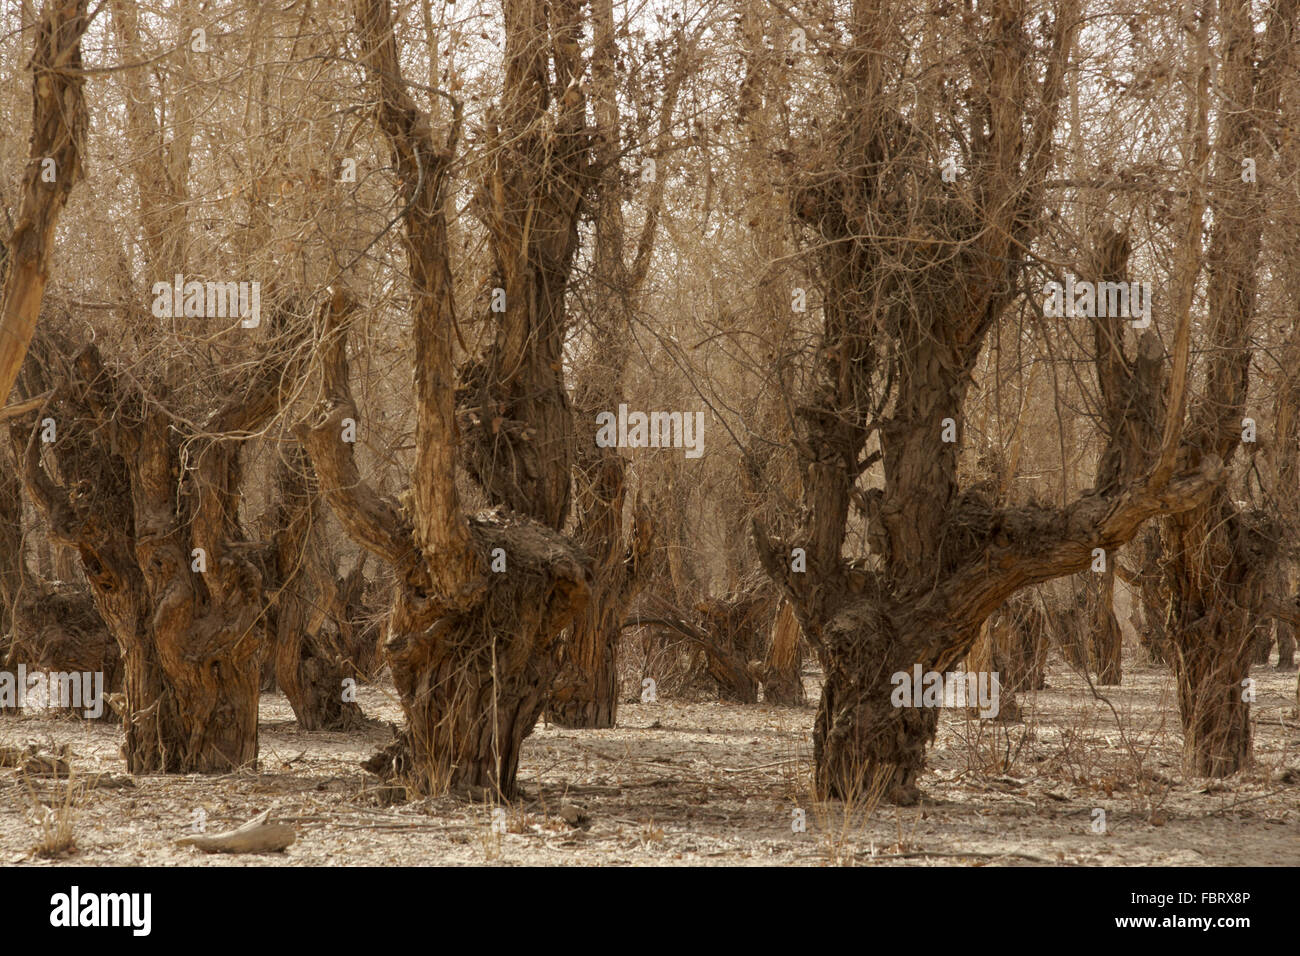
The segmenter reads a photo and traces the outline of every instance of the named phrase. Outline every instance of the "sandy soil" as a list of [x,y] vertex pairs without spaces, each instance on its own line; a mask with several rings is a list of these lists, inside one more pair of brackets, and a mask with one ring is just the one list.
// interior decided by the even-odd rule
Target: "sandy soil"
[[[495,832],[493,808],[444,798],[383,807],[358,763],[391,737],[385,724],[355,734],[300,733],[281,694],[262,696],[260,771],[217,777],[123,777],[118,727],[43,714],[0,716],[0,746],[68,746],[74,784],[0,769],[0,863],[51,865],[317,865],[321,864],[764,865],[1300,865],[1300,721],[1294,714],[1295,674],[1256,667],[1255,768],[1224,783],[1184,775],[1172,682],[1169,671],[1126,659],[1124,687],[1100,689],[1110,704],[1094,699],[1086,684],[1054,658],[1047,690],[1022,699],[1025,722],[1008,724],[968,719],[966,710],[946,710],[923,784],[927,800],[917,807],[819,805],[809,797],[813,709],[670,701],[624,704],[615,731],[573,731],[540,725],[524,745],[521,777],[527,797],[504,810],[505,833]],[[174,844],[202,823],[208,834],[229,829],[267,809],[297,827],[297,841],[284,854],[221,857]],[[71,824],[75,849],[52,860],[39,855],[43,819],[51,826],[61,817]],[[395,722],[400,716],[390,688],[379,684],[360,690],[366,714]],[[107,773],[123,787],[85,786],[95,773]],[[806,832],[793,832],[794,810],[804,810]],[[1093,832],[1096,808],[1105,811],[1105,833]],[[806,686],[815,695],[817,675],[809,672]]]

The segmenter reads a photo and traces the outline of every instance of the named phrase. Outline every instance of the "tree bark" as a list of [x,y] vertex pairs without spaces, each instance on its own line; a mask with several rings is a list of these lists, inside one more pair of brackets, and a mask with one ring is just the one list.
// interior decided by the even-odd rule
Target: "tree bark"
[[[593,49],[591,65],[593,109],[598,131],[592,153],[601,180],[595,202],[594,292],[597,304],[590,317],[593,326],[591,354],[578,379],[574,405],[579,424],[574,481],[577,503],[576,541],[593,559],[594,586],[586,613],[574,621],[548,717],[563,727],[607,728],[615,726],[618,694],[617,650],[627,609],[642,585],[641,572],[653,541],[649,515],[638,499],[631,546],[625,546],[623,514],[626,489],[626,463],[618,448],[595,446],[595,414],[616,410],[624,398],[628,335],[655,242],[666,177],[657,177],[649,192],[644,221],[630,266],[627,260],[621,163],[622,142],[617,69],[618,50],[612,0],[597,0],[592,5]],[[667,144],[686,67],[687,51],[679,48],[677,68],[666,78],[654,154]]]
[[317,480],[301,444],[295,442],[278,464],[275,475],[276,505],[270,524],[275,530],[271,545],[277,597],[273,614],[274,660],[277,684],[290,702],[301,729],[342,731],[362,726],[364,717],[354,697],[344,700],[344,679],[355,679],[355,671],[348,665],[340,631],[347,628],[346,620],[333,623],[331,633],[326,613],[332,603],[320,584],[332,585],[334,570],[322,529],[322,509]]
[[11,467],[4,450],[0,448],[0,667],[8,660],[8,652],[13,633],[14,610],[19,599],[24,577],[22,507],[21,486],[16,468]]
[[1169,643],[1167,622],[1170,609],[1170,595],[1164,584],[1164,572],[1161,565],[1163,549],[1159,527],[1151,526],[1144,530],[1138,542],[1138,549],[1140,564],[1136,574],[1137,596],[1141,609],[1140,641],[1146,649],[1150,661],[1168,664],[1171,659],[1171,648]]
[[[1229,462],[1239,444],[1247,394],[1265,195],[1255,184],[1241,181],[1240,156],[1254,156],[1267,166],[1279,102],[1279,88],[1298,9],[1295,0],[1284,0],[1268,9],[1260,60],[1256,66],[1256,31],[1249,6],[1227,4],[1220,9],[1219,31],[1222,62],[1216,87],[1226,100],[1242,108],[1222,111],[1218,117],[1212,195],[1214,219],[1209,252],[1208,335],[1204,398],[1192,409],[1190,430],[1179,457],[1192,466],[1207,455]],[[1246,767],[1251,754],[1250,707],[1241,687],[1250,669],[1250,620],[1263,598],[1263,576],[1273,555],[1260,553],[1267,545],[1254,528],[1254,517],[1238,510],[1223,485],[1208,503],[1166,519],[1164,530],[1169,585],[1173,596],[1171,637],[1186,755],[1190,773],[1216,777],[1228,776]]]
[[[151,610],[134,550],[135,524],[131,485],[126,465],[103,431],[92,431],[80,454],[73,454],[78,445],[67,432],[66,423],[94,417],[84,400],[86,389],[71,391],[64,385],[43,408],[64,424],[64,440],[53,445],[57,470],[66,485],[55,480],[40,462],[36,433],[31,422],[11,421],[10,438],[29,498],[47,516],[51,536],[77,547],[99,614],[117,641],[122,661],[125,702],[123,754],[130,774],[181,770],[170,742],[186,739],[172,694],[164,693],[166,680],[152,637]],[[54,368],[54,344],[37,335],[24,373],[26,392],[39,392],[54,384],[46,378],[46,370]],[[67,486],[80,487],[91,492],[71,495]],[[94,380],[92,386],[108,389],[107,381]]]
[[1123,633],[1114,611],[1114,568],[1109,562],[1106,571],[1095,575],[1088,590],[1092,619],[1088,637],[1090,663],[1099,685],[1119,686],[1122,680],[1122,661]]
[[1029,593],[1021,592],[1014,595],[987,619],[980,637],[967,656],[965,668],[967,672],[996,674],[999,691],[999,719],[1018,719],[1020,715],[1019,694],[1045,688],[1045,668],[1048,643],[1046,618]]
[[787,601],[782,601],[773,621],[768,651],[763,662],[760,678],[765,703],[788,706],[802,706],[806,700],[802,678],[802,655],[801,651],[802,633],[793,606]]
[[[87,0],[47,0],[36,28],[32,61],[32,130],[28,163],[24,173],[16,224],[7,244],[6,271],[0,303],[0,407],[5,406],[33,337],[51,267],[55,227],[74,185],[82,176],[81,156],[89,119],[83,89],[81,38],[88,26]],[[54,178],[51,183],[44,178],[51,172]]]
[[[798,410],[807,427],[798,440],[806,462],[805,524],[792,540],[774,540],[754,528],[763,567],[786,588],[827,676],[813,738],[820,795],[847,798],[875,789],[894,802],[915,802],[926,745],[938,725],[934,709],[892,706],[893,674],[946,669],[967,655],[984,622],[1017,589],[1089,567],[1093,548],[1113,549],[1130,539],[1148,517],[1198,504],[1221,474],[1221,463],[1208,458],[1174,476],[1172,466],[1106,491],[1094,490],[1064,508],[998,507],[978,489],[959,490],[956,467],[966,393],[989,330],[1016,296],[1018,251],[1032,246],[1042,219],[1041,197],[1079,11],[1070,1],[1057,6],[1044,44],[1029,42],[1026,5],[1015,0],[994,4],[970,51],[974,119],[965,181],[932,194],[917,197],[913,169],[930,166],[929,141],[890,100],[896,60],[888,55],[894,11],[886,0],[860,0],[852,6],[852,45],[837,76],[844,113],[834,130],[824,134],[825,168],[793,173],[793,210],[813,232],[824,291],[824,321],[812,395]],[[880,568],[847,563],[842,556],[849,504],[858,500]],[[874,462],[883,461],[884,486],[861,493],[853,485]],[[802,549],[807,568],[792,566],[792,545]],[[879,434],[880,450],[866,451],[867,438]],[[1045,48],[1042,68],[1027,66]]]
[[[590,162],[591,134],[587,126],[581,48],[583,25],[580,0],[504,0],[505,40],[505,81],[497,122],[485,146],[489,166],[476,196],[476,210],[487,231],[494,268],[487,284],[505,310],[486,312],[496,336],[487,350],[462,368],[458,402],[466,428],[464,458],[469,473],[491,502],[559,530],[568,518],[576,439],[573,413],[564,383],[565,297],[578,243],[578,218],[596,177]],[[555,92],[548,76],[554,70]]]
[[594,729],[610,728],[616,725],[619,684],[617,650],[626,611],[640,586],[640,571],[653,543],[653,526],[647,509],[638,507],[631,545],[622,547],[622,527],[624,466],[616,449],[599,449],[587,464],[597,470],[597,478],[582,473],[583,455],[579,454],[579,505],[581,514],[575,538],[594,559],[593,596],[584,613],[576,617],[565,645],[564,657],[548,709],[548,718],[559,726]]
[[[61,361],[41,364],[68,369],[48,412],[61,423],[61,438],[51,446],[60,482],[42,464],[35,425],[11,428],[29,495],[48,515],[55,540],[77,547],[100,614],[116,639],[124,660],[126,759],[130,772],[225,772],[253,764],[257,753],[257,713],[263,601],[260,548],[246,540],[238,520],[242,474],[240,451],[242,437],[257,430],[275,414],[293,384],[296,369],[273,348],[270,356],[225,384],[228,403],[201,421],[191,436],[164,409],[165,394],[147,394],[105,364],[93,343],[72,356],[65,345]],[[189,468],[181,467],[181,445],[188,446]]]
[[1283,671],[1295,670],[1297,666],[1295,658],[1296,650],[1295,627],[1288,622],[1276,621],[1275,624],[1279,658],[1275,669]]
[[572,434],[562,370],[564,287],[575,243],[581,185],[554,168],[538,169],[542,156],[572,172],[587,173],[577,84],[554,128],[564,141],[542,150],[548,95],[548,35],[555,45],[557,78],[566,86],[575,75],[581,26],[571,6],[551,12],[532,1],[506,3],[507,65],[501,136],[481,199],[507,304],[493,348],[470,368],[466,419],[474,436],[469,472],[503,509],[469,520],[462,513],[455,481],[458,435],[453,378],[453,302],[445,220],[447,176],[460,126],[460,103],[453,100],[452,128],[443,148],[435,147],[429,123],[405,89],[387,0],[356,0],[357,20],[366,68],[378,91],[378,122],[391,150],[398,175],[414,324],[417,431],[415,473],[404,507],[378,495],[361,480],[349,444],[340,441],[342,419],[362,420],[347,385],[346,318],[353,308],[339,289],[325,315],[321,351],[326,397],[309,428],[300,431],[331,507],[351,537],[392,565],[397,583],[385,647],[407,722],[394,743],[367,761],[366,767],[413,793],[463,792],[514,798],[520,748],[546,703],[558,664],[559,634],[586,605],[591,577],[585,559],[557,530],[567,516]]

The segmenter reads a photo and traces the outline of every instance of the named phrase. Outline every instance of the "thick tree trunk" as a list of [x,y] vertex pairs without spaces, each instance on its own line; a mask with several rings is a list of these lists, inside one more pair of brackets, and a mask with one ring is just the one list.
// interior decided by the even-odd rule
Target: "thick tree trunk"
[[1278,620],[1275,624],[1279,656],[1276,669],[1286,671],[1293,670],[1297,667],[1295,658],[1296,650],[1296,644],[1295,627],[1289,622]]
[[[595,729],[615,727],[619,687],[617,650],[628,606],[634,598],[640,582],[640,569],[651,548],[653,530],[647,510],[638,508],[632,545],[624,547],[622,539],[622,517],[624,497],[624,465],[616,449],[596,449],[591,447],[592,458],[580,454],[578,479],[580,516],[576,537],[595,561],[592,599],[584,612],[576,617],[565,645],[563,664],[548,709],[548,718],[559,726]],[[581,470],[584,463],[596,473]]]
[[[1192,409],[1190,431],[1182,456],[1193,466],[1209,454],[1229,463],[1239,444],[1248,391],[1258,266],[1265,209],[1264,192],[1240,177],[1240,155],[1258,156],[1267,165],[1279,104],[1279,90],[1297,12],[1296,0],[1283,0],[1267,9],[1267,27],[1260,42],[1249,5],[1226,4],[1218,12],[1222,64],[1215,85],[1227,101],[1243,105],[1219,113],[1214,166],[1214,220],[1209,253],[1207,364],[1203,399]],[[1238,511],[1225,487],[1218,488],[1209,504],[1168,518],[1165,528],[1168,580],[1173,596],[1171,636],[1186,754],[1191,772],[1215,777],[1231,775],[1248,765],[1251,745],[1249,709],[1241,683],[1250,672],[1250,618],[1261,606],[1268,568],[1276,558],[1276,532],[1259,528],[1259,516]]]
[[[813,733],[816,788],[820,795],[853,803],[873,798],[910,806],[920,799],[919,778],[925,766],[925,749],[937,733],[939,708],[918,706],[892,706],[894,673],[912,674],[916,660],[903,650],[907,643],[898,639],[891,621],[869,606],[857,604],[838,614],[827,627],[823,637],[825,679]],[[922,672],[930,670],[935,662],[921,662]],[[978,635],[973,633],[968,639],[972,644]]]
[[1021,693],[1042,689],[1045,685],[1044,675],[1048,644],[1046,619],[1031,595],[1022,592],[1014,595],[988,618],[977,641],[966,658],[966,672],[996,674],[1000,697],[998,717],[1002,719],[1017,719],[1021,716],[1018,698]]
[[1172,661],[1176,677],[1185,748],[1190,772],[1203,776],[1226,777],[1244,768],[1249,761],[1251,741],[1248,701],[1244,698],[1242,682],[1249,674],[1252,652],[1250,609],[1253,569],[1237,533],[1243,518],[1221,492],[1210,506],[1167,520],[1169,565],[1175,612],[1171,625]]
[[1266,619],[1260,619],[1257,615],[1251,614],[1248,618],[1247,629],[1250,636],[1251,656],[1253,663],[1260,665],[1265,665],[1269,662],[1273,641],[1273,621]]
[[[200,454],[198,500],[194,502],[189,535],[178,526],[176,476],[179,472],[179,447],[169,415],[151,410],[141,427],[124,440],[135,505],[135,551],[151,607],[152,639],[176,706],[181,738],[162,743],[175,752],[175,764],[182,772],[221,773],[254,764],[257,754],[261,648],[261,574],[230,546],[241,539],[231,522],[238,508],[225,499],[227,493],[239,494],[237,451],[216,441]],[[195,572],[193,550],[204,550],[206,571]]]
[[[134,551],[135,521],[130,478],[125,464],[102,436],[94,435],[88,455],[65,454],[74,444],[67,433],[54,447],[63,480],[95,492],[71,496],[65,487],[53,481],[40,464],[31,430],[15,422],[11,432],[15,456],[24,462],[24,478],[30,497],[46,513],[52,535],[78,547],[98,613],[116,640],[123,672],[123,753],[129,773],[181,772],[187,736],[152,637],[152,609]],[[64,421],[76,421],[77,411],[63,415],[56,404],[54,413]],[[93,413],[85,411],[86,420],[93,420]]]
[[399,780],[414,793],[452,793],[513,799],[516,795],[518,762],[523,739],[530,734],[547,701],[559,663],[560,633],[584,604],[590,576],[581,559],[564,538],[544,526],[524,519],[506,522],[495,520],[473,522],[474,540],[485,557],[498,547],[505,550],[512,565],[509,574],[493,576],[492,590],[479,610],[463,615],[442,617],[424,628],[416,623],[417,608],[404,592],[398,594],[386,650],[407,723],[396,742],[365,762],[368,770]]
[[1220,777],[1232,775],[1247,766],[1251,751],[1250,707],[1243,694],[1243,681],[1249,676],[1249,640],[1243,613],[1239,609],[1212,607],[1193,620],[1182,619],[1177,622],[1174,664],[1180,713],[1183,726],[1186,755],[1191,772],[1199,776]]
[[1049,632],[1055,640],[1065,662],[1074,670],[1082,674],[1089,674],[1089,632],[1092,625],[1090,617],[1086,586],[1071,582],[1072,586],[1062,598],[1050,600],[1046,616]]
[[1114,570],[1112,565],[1108,564],[1106,571],[1095,575],[1088,589],[1092,625],[1089,631],[1089,647],[1091,663],[1098,684],[1118,686],[1122,679],[1122,659],[1123,633],[1114,611]]
[[[51,446],[62,485],[44,469],[32,421],[26,438],[15,428],[29,494],[48,515],[56,539],[78,548],[98,609],[122,651],[125,669],[127,763],[133,772],[225,772],[252,764],[257,754],[257,712],[263,611],[261,549],[246,540],[238,521],[242,475],[239,440],[223,436],[252,434],[273,416],[293,384],[295,368],[277,356],[302,350],[287,348],[225,382],[226,404],[199,423],[197,436],[184,433],[163,406],[164,395],[148,395],[104,364],[95,345],[41,366],[65,369],[68,379],[59,384],[49,412],[65,426],[58,441]],[[182,467],[181,445],[188,449],[189,467]]]
[[1155,525],[1145,528],[1138,544],[1140,564],[1136,577],[1137,583],[1137,603],[1141,608],[1140,642],[1146,649],[1149,661],[1168,664],[1171,659],[1171,648],[1169,643],[1167,621],[1170,610],[1170,596],[1164,584],[1164,573],[1160,564],[1163,555],[1160,531]]
[[624,467],[615,449],[596,449],[595,480],[579,478],[581,513],[576,539],[586,545],[595,558],[593,597],[586,610],[575,619],[565,647],[563,668],[556,682],[548,712],[549,719],[562,726],[595,729],[615,727],[619,685],[617,650],[626,611],[639,583],[639,568],[651,548],[651,525],[647,511],[638,509],[633,545],[623,548],[621,532],[624,491]]
[[793,607],[788,600],[783,600],[773,620],[768,650],[762,666],[760,677],[765,703],[788,706],[801,706],[806,702],[802,676],[802,632]]
[[1216,777],[1232,775],[1248,765],[1251,751],[1250,706],[1243,689],[1256,649],[1256,622],[1267,603],[1265,593],[1276,551],[1280,528],[1262,512],[1239,512],[1221,488],[1208,506],[1166,520],[1166,531],[1172,538],[1166,545],[1177,614],[1172,627],[1173,660],[1188,764],[1194,774]]
[[613,611],[604,604],[600,611],[592,612],[591,605],[575,624],[566,642],[565,661],[547,709],[547,718],[560,727],[588,729],[607,729],[616,726],[620,682],[617,663],[617,649],[622,620],[612,621],[608,615]]
[[[565,645],[564,663],[548,708],[548,719],[565,727],[601,729],[615,726],[619,684],[616,656],[621,627],[631,593],[634,559],[624,554],[622,538],[622,517],[625,494],[625,467],[617,448],[596,448],[592,436],[584,436],[578,458],[577,481],[580,514],[575,538],[585,546],[594,560],[593,597],[584,613],[576,617]],[[595,417],[584,414],[582,421],[592,422]]]
[[273,544],[274,564],[278,593],[274,615],[274,661],[277,684],[289,700],[302,730],[349,730],[363,725],[363,715],[354,698],[344,700],[344,680],[355,677],[336,638],[339,632],[330,633],[326,612],[329,602],[318,583],[333,584],[334,571],[322,530],[322,509],[315,475],[300,444],[295,443],[276,469],[276,508],[270,524],[276,529]]
[[[89,510],[84,486],[75,501],[43,473],[37,456],[24,448],[33,496],[51,513],[52,525],[78,547],[101,614],[122,648],[126,672],[127,764],[133,772],[155,769],[190,771],[228,770],[248,764],[256,756],[256,666],[247,674],[247,658],[257,659],[257,640],[247,639],[260,608],[248,599],[260,583],[249,563],[227,552],[231,520],[227,495],[238,483],[237,454],[212,442],[206,469],[200,466],[194,478],[202,489],[178,510],[176,440],[171,418],[127,390],[90,409],[103,428],[113,432],[113,445],[126,472],[132,521],[109,531],[97,526],[106,516]],[[48,3],[35,38],[32,155],[15,233],[11,241],[4,297],[0,312],[0,396],[7,396],[32,337],[47,277],[55,220],[80,172],[80,146],[86,122],[79,40],[87,25],[86,1]],[[108,376],[92,346],[76,358],[79,392],[104,392]],[[183,526],[188,521],[215,568],[209,583],[195,581]],[[60,468],[66,480],[79,471],[87,474],[90,488],[102,493],[110,456],[102,441],[97,464]],[[53,182],[44,179],[46,157],[53,159]],[[118,399],[126,400],[135,410],[127,414]],[[241,419],[246,408],[227,417]]]
[[[506,2],[506,87],[499,113],[499,135],[478,201],[488,228],[496,272],[492,284],[506,293],[493,345],[465,371],[462,394],[468,470],[494,504],[508,509],[469,522],[461,511],[455,477],[460,443],[453,385],[454,299],[448,258],[445,185],[460,127],[459,102],[444,148],[435,147],[429,122],[405,89],[388,0],[356,0],[357,20],[367,70],[378,89],[379,119],[398,172],[414,324],[417,415],[415,472],[405,508],[377,495],[361,480],[349,445],[338,441],[343,417],[361,420],[348,389],[345,332],[346,294],[339,289],[327,314],[321,349],[327,399],[303,437],[333,510],[352,538],[393,565],[397,584],[385,648],[407,721],[397,741],[366,765],[418,794],[454,791],[514,797],[520,746],[549,697],[558,661],[560,632],[586,607],[591,576],[585,560],[557,530],[568,516],[574,429],[563,378],[564,298],[588,169],[583,96],[577,84],[582,24],[575,4],[546,7],[534,0]],[[548,127],[549,65],[566,97]]]

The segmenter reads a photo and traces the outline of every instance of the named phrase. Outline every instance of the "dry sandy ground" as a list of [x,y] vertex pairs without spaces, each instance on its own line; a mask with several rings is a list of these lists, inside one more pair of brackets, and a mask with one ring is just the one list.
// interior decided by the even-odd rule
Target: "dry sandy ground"
[[[510,865],[829,865],[1300,865],[1300,720],[1294,715],[1295,674],[1256,667],[1255,768],[1225,783],[1187,777],[1181,769],[1179,732],[1169,671],[1126,659],[1124,687],[1102,689],[1111,706],[1094,698],[1085,683],[1054,659],[1047,689],[1021,701],[1027,722],[1008,724],[968,719],[964,710],[946,710],[922,787],[927,800],[919,807],[818,805],[808,795],[813,709],[670,701],[624,704],[615,731],[574,731],[540,725],[524,745],[521,778],[527,796],[504,812],[505,834],[493,832],[493,808],[444,798],[382,807],[357,763],[391,737],[386,725],[353,734],[299,733],[282,695],[262,696],[261,771],[218,777],[137,777],[133,786],[85,789],[74,780],[70,803],[66,783],[0,770],[0,864],[231,865]],[[121,773],[119,728],[46,715],[0,716],[0,746],[68,745],[74,774]],[[174,844],[203,820],[208,833],[229,829],[267,809],[297,827],[297,841],[285,853],[254,856],[212,856]],[[34,852],[42,837],[40,819],[70,814],[76,850],[51,861]],[[368,714],[392,721],[400,718],[390,687],[362,687],[361,702]],[[1093,832],[1095,807],[1105,811],[1105,833]],[[794,810],[804,810],[806,832],[793,832]]]

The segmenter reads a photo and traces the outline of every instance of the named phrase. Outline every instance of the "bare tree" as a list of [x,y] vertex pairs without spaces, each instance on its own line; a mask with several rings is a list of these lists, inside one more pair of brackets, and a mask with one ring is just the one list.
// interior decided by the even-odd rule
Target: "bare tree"
[[[360,416],[347,385],[344,321],[352,306],[339,290],[323,330],[322,353],[328,399],[305,437],[325,493],[349,535],[394,566],[397,583],[385,647],[407,720],[400,739],[368,765],[418,792],[462,791],[514,796],[520,745],[545,705],[556,668],[559,633],[586,604],[590,574],[578,552],[556,531],[567,515],[573,425],[564,394],[560,351],[564,328],[564,287],[576,240],[576,219],[584,194],[586,136],[577,74],[581,25],[575,5],[548,10],[539,3],[507,1],[507,83],[481,202],[492,236],[498,283],[507,297],[493,346],[469,372],[470,472],[502,510],[467,520],[454,479],[458,456],[453,360],[454,316],[446,234],[445,190],[461,125],[458,108],[443,146],[436,146],[427,116],[413,102],[402,77],[388,0],[357,0],[357,23],[367,69],[377,90],[378,117],[398,175],[414,329],[417,420],[416,463],[404,509],[361,482],[349,446],[340,440],[343,419]],[[562,83],[558,117],[551,114],[547,35],[553,37],[555,67]]]
[[[1188,468],[1210,459],[1230,461],[1240,443],[1247,395],[1260,252],[1265,216],[1265,192],[1241,174],[1243,156],[1266,163],[1276,136],[1279,86],[1295,26],[1297,3],[1286,0],[1269,7],[1263,39],[1259,40],[1249,5],[1222,4],[1218,23],[1222,63],[1216,89],[1235,108],[1219,110],[1214,155],[1211,201],[1214,215],[1209,254],[1205,383],[1203,395],[1193,407],[1179,462]],[[1164,531],[1167,575],[1173,601],[1170,634],[1188,762],[1197,774],[1227,776],[1245,767],[1251,752],[1249,701],[1242,684],[1249,672],[1251,616],[1261,603],[1269,564],[1258,551],[1261,542],[1249,516],[1236,507],[1225,485],[1220,485],[1209,500],[1165,520]]]
[[[616,65],[619,56],[613,0],[597,0],[592,6],[593,46],[591,67],[594,115],[598,131],[592,157],[601,180],[595,201],[590,353],[578,371],[574,403],[578,429],[576,463],[577,526],[574,537],[593,559],[594,588],[586,612],[576,619],[565,646],[565,660],[547,715],[565,727],[611,728],[616,722],[618,683],[617,649],[627,608],[644,581],[640,574],[653,540],[649,509],[638,499],[630,535],[624,532],[624,516],[628,466],[618,448],[596,446],[594,424],[596,413],[615,410],[623,402],[631,328],[650,265],[665,194],[666,171],[660,171],[649,185],[640,232],[634,238],[631,262],[623,206],[628,199],[621,162],[624,147]],[[694,42],[680,26],[674,38],[674,60],[662,92],[656,134],[647,155],[652,162],[663,163],[681,87],[691,64]]]
[[[817,784],[821,793],[849,798],[880,782],[892,801],[914,802],[926,744],[936,731],[934,710],[891,706],[891,674],[944,668],[967,654],[987,616],[1020,587],[1088,568],[1095,547],[1110,552],[1132,537],[1145,519],[1202,502],[1222,469],[1209,457],[1175,477],[1160,467],[1108,493],[1094,491],[1059,509],[1040,506],[997,508],[983,495],[957,484],[957,442],[942,439],[961,435],[973,369],[989,332],[1021,290],[1023,258],[1042,228],[1044,186],[1079,10],[1070,0],[1055,5],[1041,46],[1027,32],[1031,8],[1022,0],[1000,0],[964,15],[958,29],[967,58],[969,112],[929,119],[926,109],[944,109],[944,95],[904,89],[897,73],[909,43],[893,29],[903,10],[891,2],[856,1],[835,81],[841,116],[800,159],[792,208],[815,236],[824,320],[815,391],[803,402],[806,523],[791,540],[772,540],[755,528],[764,565],[786,588],[827,675],[813,735]],[[932,136],[959,121],[968,153],[961,182],[944,189]],[[850,508],[857,499],[879,556],[876,568],[847,563],[841,554]],[[876,461],[883,463],[883,487],[859,494],[853,486]],[[791,558],[796,546],[806,557],[806,573]],[[863,450],[872,436],[879,437],[879,451]]]
[[[54,538],[77,549],[99,613],[119,645],[125,667],[125,758],[131,772],[221,772],[252,764],[257,754],[258,674],[263,648],[263,550],[248,539],[238,519],[243,478],[241,452],[244,441],[277,414],[294,381],[302,349],[273,347],[262,361],[225,377],[226,402],[192,426],[167,408],[171,396],[163,383],[143,384],[106,363],[94,343],[79,349],[53,343],[36,374],[55,386],[45,410],[66,430],[46,460],[36,421],[10,429],[29,495],[47,516]],[[286,337],[301,340],[303,326]]]

